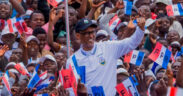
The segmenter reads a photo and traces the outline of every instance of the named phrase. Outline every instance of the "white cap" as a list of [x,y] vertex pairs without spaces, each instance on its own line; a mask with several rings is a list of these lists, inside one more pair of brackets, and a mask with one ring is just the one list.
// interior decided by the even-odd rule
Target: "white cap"
[[152,71],[151,70],[147,70],[146,72],[145,70],[145,76],[152,76],[155,80],[156,78]]
[[172,45],[178,45],[180,47],[181,46],[179,42],[177,41],[175,41],[170,44]]
[[57,64],[56,60],[53,56],[49,55],[47,55],[43,57],[39,60],[43,63],[46,62],[44,61],[48,59],[55,62],[57,66]]
[[101,36],[101,35],[108,36],[109,34],[104,30],[99,30],[96,35],[96,37]]
[[118,68],[117,70],[117,74],[120,74],[121,73],[127,76],[129,76],[129,75],[126,69],[122,68]]
[[9,69],[10,72],[18,74],[19,72],[15,69]]
[[156,3],[162,3],[166,5],[172,5],[172,0],[156,0]]
[[148,27],[154,23],[155,23],[156,20],[154,20],[150,18],[146,20],[145,25],[147,27]]
[[6,71],[8,67],[11,66],[15,66],[17,64],[14,62],[10,62],[6,65],[5,69]]
[[30,36],[26,39],[26,43],[30,42],[32,40],[36,41],[39,45],[40,41],[34,36]]

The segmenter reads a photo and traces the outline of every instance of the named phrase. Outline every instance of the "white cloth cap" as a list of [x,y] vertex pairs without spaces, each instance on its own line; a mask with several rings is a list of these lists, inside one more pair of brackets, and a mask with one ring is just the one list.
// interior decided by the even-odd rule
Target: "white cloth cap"
[[109,34],[104,30],[99,30],[96,35],[96,37],[101,36],[101,35],[108,36]]
[[150,18],[146,20],[145,25],[147,27],[148,27],[154,23],[155,23],[156,20],[154,20]]
[[57,66],[57,61],[56,60],[53,56],[49,55],[47,55],[43,57],[39,60],[43,63],[46,62],[44,61],[48,59],[55,62]]
[[26,39],[26,43],[30,42],[32,40],[36,41],[39,45],[40,41],[34,36],[30,36]]
[[8,67],[11,66],[15,66],[17,64],[14,62],[10,62],[6,65],[5,69],[6,71]]

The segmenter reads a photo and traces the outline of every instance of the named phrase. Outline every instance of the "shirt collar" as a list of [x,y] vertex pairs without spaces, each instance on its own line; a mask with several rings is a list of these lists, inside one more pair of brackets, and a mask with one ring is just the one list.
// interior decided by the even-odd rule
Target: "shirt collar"
[[82,44],[81,47],[81,53],[85,56],[90,56],[95,54],[97,46],[95,43],[94,46],[92,49],[93,50],[87,51],[84,50]]

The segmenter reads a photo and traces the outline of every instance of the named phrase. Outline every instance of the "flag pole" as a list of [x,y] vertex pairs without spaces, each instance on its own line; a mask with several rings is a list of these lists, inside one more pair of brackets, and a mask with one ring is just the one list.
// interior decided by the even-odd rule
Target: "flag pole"
[[69,58],[70,54],[70,33],[69,24],[69,20],[68,7],[68,0],[65,0],[65,18],[66,22],[65,20],[66,24],[66,31],[67,35],[66,33],[67,43],[67,58]]

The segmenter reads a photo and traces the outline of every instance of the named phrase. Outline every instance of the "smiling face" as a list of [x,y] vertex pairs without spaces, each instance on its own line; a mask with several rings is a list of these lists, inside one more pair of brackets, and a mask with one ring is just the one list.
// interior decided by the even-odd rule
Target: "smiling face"
[[33,40],[31,40],[31,41],[27,43],[28,53],[29,58],[30,57],[34,57],[37,56],[37,55],[39,51],[39,46],[37,42]]
[[11,13],[11,10],[10,5],[9,5],[6,3],[0,3],[0,19],[8,19]]
[[46,38],[47,38],[46,34],[39,34],[36,36],[40,42],[39,47],[41,50],[45,47],[47,41]]
[[96,33],[95,32],[96,28],[92,27],[88,27],[87,29],[78,33],[76,33],[77,37],[80,39],[81,43],[83,46],[84,50],[88,51],[92,49],[94,45]]

